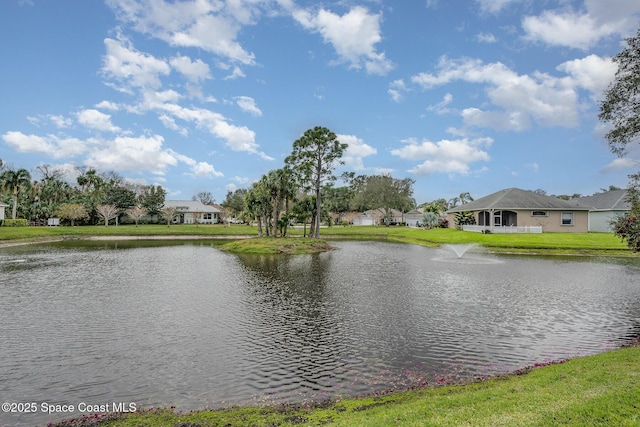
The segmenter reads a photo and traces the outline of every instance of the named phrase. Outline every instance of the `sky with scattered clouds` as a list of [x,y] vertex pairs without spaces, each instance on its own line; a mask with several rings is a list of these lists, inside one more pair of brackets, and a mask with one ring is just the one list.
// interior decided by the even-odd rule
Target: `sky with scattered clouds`
[[186,199],[207,190],[221,203],[229,190],[247,187],[270,170],[282,167],[294,141],[314,125],[328,127],[348,146],[340,171],[415,178],[414,195],[418,203],[468,192],[477,198],[504,188],[542,189],[551,194],[592,194],[609,185],[627,186],[627,175],[640,169],[640,147],[634,147],[624,159],[611,154],[603,137],[608,129],[597,120],[598,106],[617,69],[610,59],[624,47],[624,38],[635,35],[640,21],[640,0],[481,0],[449,1],[329,0],[321,2],[288,0],[3,0],[0,5],[0,96],[4,110],[0,117],[0,160],[35,172],[38,165],[47,164],[67,170],[72,181],[76,165],[116,172],[135,183],[163,185],[172,199]]

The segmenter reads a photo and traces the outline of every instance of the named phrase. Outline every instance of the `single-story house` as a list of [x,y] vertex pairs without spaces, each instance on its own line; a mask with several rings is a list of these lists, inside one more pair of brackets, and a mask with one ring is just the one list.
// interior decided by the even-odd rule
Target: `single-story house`
[[424,225],[424,210],[421,208],[417,208],[404,214],[404,221],[407,226],[414,227],[418,227]]
[[164,204],[165,207],[176,207],[176,216],[173,222],[181,224],[192,224],[196,223],[205,224],[213,224],[218,223],[221,217],[221,211],[213,206],[203,204],[199,201],[185,200],[166,200]]
[[628,213],[631,209],[631,204],[627,201],[628,195],[627,190],[613,190],[571,200],[579,205],[590,208],[589,217],[589,231],[594,232],[612,232],[610,222],[618,216]]
[[473,212],[476,224],[486,230],[499,232],[506,231],[506,227],[518,228],[535,227],[545,232],[589,232],[589,207],[580,206],[574,202],[539,194],[531,191],[514,188],[508,188],[446,211],[450,228],[455,228],[455,213],[468,211]]
[[378,224],[382,215],[378,211],[374,210],[369,210],[364,212],[360,212],[353,216],[352,223],[355,226],[369,226]]
[[8,208],[9,206],[9,205],[2,202],[0,202],[0,221],[4,220],[5,218],[5,208]]
[[[379,225],[384,224],[385,216],[386,214],[385,209],[374,209],[368,210],[364,212],[359,213],[353,217],[353,226],[364,225]],[[391,208],[391,216],[390,221],[393,223],[399,223],[404,221],[404,214],[400,211]]]

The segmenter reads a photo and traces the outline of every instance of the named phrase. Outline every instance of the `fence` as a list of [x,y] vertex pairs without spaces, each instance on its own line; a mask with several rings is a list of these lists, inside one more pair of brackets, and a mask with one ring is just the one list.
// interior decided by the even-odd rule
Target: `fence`
[[542,233],[542,226],[495,226],[493,227],[489,226],[467,225],[463,225],[463,230],[466,231],[484,233]]

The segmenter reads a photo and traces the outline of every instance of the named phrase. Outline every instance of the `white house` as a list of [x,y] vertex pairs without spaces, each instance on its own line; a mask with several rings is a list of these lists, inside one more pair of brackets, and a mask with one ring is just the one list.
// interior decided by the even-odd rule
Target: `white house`
[[176,207],[176,216],[173,223],[186,224],[192,224],[196,223],[203,224],[214,224],[219,222],[221,215],[221,211],[215,207],[201,203],[200,201],[184,200],[166,200],[164,204],[165,207]]
[[2,202],[0,202],[0,221],[4,220],[5,218],[5,208],[8,208],[9,206],[9,205]]

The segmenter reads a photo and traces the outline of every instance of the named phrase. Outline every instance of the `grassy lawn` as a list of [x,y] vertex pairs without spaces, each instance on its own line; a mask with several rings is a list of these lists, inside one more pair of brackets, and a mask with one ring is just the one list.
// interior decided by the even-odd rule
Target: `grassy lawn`
[[219,247],[219,249],[237,253],[272,254],[287,254],[292,255],[322,252],[333,249],[325,240],[307,238],[275,239],[262,237],[250,239],[238,240],[227,243]]
[[[427,246],[436,246],[444,244],[479,244],[492,251],[503,252],[539,253],[551,255],[558,254],[634,256],[627,246],[611,233],[553,233],[531,234],[486,234],[467,232],[451,229],[440,229],[428,230],[404,227],[378,227],[374,226],[352,227],[335,226],[321,229],[321,238],[359,240],[378,240],[417,244]],[[257,236],[257,228],[246,225],[232,225],[227,227],[220,225],[183,225],[122,225],[118,226],[36,227],[0,227],[0,243],[43,240],[60,238],[65,239],[82,238],[98,236],[211,236],[212,238],[222,236]],[[301,229],[291,229],[290,235],[298,237],[303,234]]]
[[0,243],[12,241],[23,241],[43,239],[68,238],[79,238],[95,236],[176,236],[197,235],[206,236],[235,235],[252,235],[257,236],[257,228],[244,225],[233,225],[226,227],[222,225],[198,225],[182,224],[180,225],[141,225],[137,226],[133,225],[106,226],[80,226],[72,227],[68,226],[52,227],[0,227]]
[[59,426],[87,426],[91,425],[133,427],[185,426],[194,427],[226,426],[421,426],[640,426],[640,347],[629,347],[566,362],[528,370],[524,369],[519,373],[463,385],[440,386],[382,396],[326,402],[310,407],[303,405],[287,405],[264,407],[243,407],[209,411],[199,411],[182,414],[169,410],[143,411],[109,420],[109,415],[98,424],[93,421],[56,424]]

